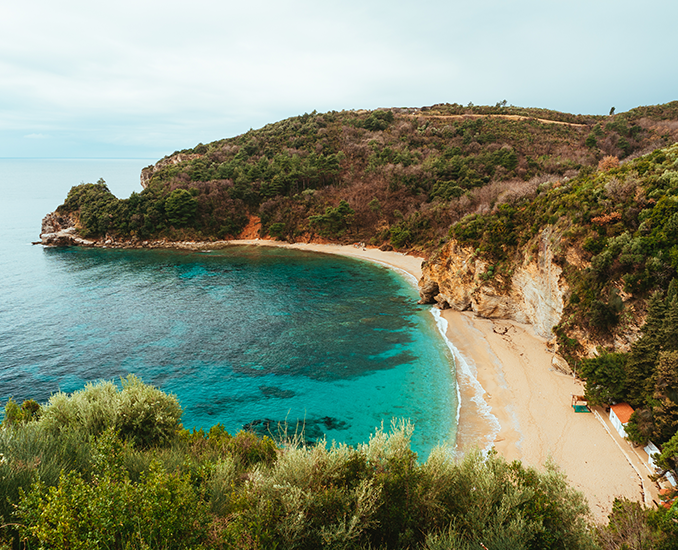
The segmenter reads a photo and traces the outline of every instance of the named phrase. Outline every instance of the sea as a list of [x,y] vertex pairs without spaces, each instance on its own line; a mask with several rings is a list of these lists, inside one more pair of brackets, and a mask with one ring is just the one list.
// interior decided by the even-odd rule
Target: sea
[[322,438],[351,445],[367,442],[378,428],[390,429],[392,423],[408,419],[414,426],[412,446],[423,460],[437,444],[454,448],[457,427],[458,399],[454,357],[431,307],[417,304],[416,282],[406,274],[369,261],[282,248],[243,246],[208,252],[169,250],[131,250],[45,247],[31,243],[39,239],[42,218],[61,204],[72,186],[103,179],[119,199],[140,191],[140,171],[156,159],[0,159],[0,408],[12,397],[18,401],[30,398],[44,403],[56,392],[72,392],[99,380],[119,381],[131,373],[177,397],[183,409],[182,423],[186,429],[208,429],[219,422],[232,434],[244,428],[276,437],[284,433],[312,442]]

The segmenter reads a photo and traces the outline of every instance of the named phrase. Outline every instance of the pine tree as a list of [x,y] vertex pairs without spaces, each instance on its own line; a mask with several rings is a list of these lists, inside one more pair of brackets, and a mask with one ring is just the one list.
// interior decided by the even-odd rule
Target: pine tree
[[653,413],[655,427],[653,436],[656,442],[661,444],[672,438],[678,431],[678,351],[662,351],[659,356],[659,360],[654,378],[654,390],[653,397],[658,403],[653,406]]
[[666,298],[666,303],[671,303],[673,300],[678,298],[678,280],[675,278],[673,278],[670,283],[668,287]]
[[673,297],[670,303],[667,305],[665,317],[662,325],[661,338],[660,344],[663,351],[678,351],[678,297]]
[[626,383],[626,392],[627,400],[636,407],[644,405],[647,399],[654,392],[653,379],[659,354],[663,333],[663,325],[666,314],[666,306],[663,293],[659,291],[654,293],[650,299],[646,321],[643,327],[643,334],[632,346],[626,365],[627,378]]

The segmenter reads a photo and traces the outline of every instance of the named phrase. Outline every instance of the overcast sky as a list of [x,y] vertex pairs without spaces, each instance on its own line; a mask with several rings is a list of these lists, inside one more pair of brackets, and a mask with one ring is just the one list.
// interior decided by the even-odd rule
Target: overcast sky
[[107,3],[88,0],[24,0],[4,3],[0,13],[0,157],[160,157],[180,149],[231,136],[304,112],[399,106],[423,106],[441,102],[491,104],[504,100],[517,106],[550,108],[574,113],[607,114],[612,106],[619,112],[641,105],[659,104],[678,99],[678,72],[676,68],[678,1],[595,0],[560,2],[545,0],[388,1],[224,0],[119,0]]

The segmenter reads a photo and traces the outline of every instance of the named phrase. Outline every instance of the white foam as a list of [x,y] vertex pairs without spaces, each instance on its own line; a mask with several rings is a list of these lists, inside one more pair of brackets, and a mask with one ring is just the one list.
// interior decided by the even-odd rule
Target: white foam
[[440,309],[433,307],[431,312],[435,319],[438,329],[451,352],[455,361],[457,380],[457,397],[458,401],[456,422],[458,430],[461,407],[461,396],[460,387],[462,383],[467,385],[474,389],[474,394],[471,399],[476,405],[481,416],[485,418],[491,427],[491,431],[482,450],[486,454],[492,447],[495,439],[501,428],[498,418],[493,414],[491,408],[484,398],[486,392],[478,380],[476,367],[466,359],[447,336],[448,321],[442,315]]

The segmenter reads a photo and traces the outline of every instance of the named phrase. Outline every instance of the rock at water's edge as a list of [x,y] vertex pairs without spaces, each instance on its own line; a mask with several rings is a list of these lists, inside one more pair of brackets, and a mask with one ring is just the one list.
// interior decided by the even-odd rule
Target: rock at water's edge
[[[553,262],[553,249],[559,238],[549,227],[524,248],[524,257],[517,264],[510,282],[505,283],[496,277],[488,276],[488,266],[486,262],[478,258],[472,248],[462,246],[453,240],[422,266],[423,276],[419,283],[421,303],[437,303],[440,308],[450,307],[458,311],[471,310],[480,317],[496,319],[508,319],[533,325],[536,333],[547,338],[552,337],[552,329],[560,320],[564,307],[564,298],[570,290],[561,275],[562,269]],[[538,251],[536,255],[525,253],[534,246]]]
[[42,245],[49,246],[92,246],[94,242],[83,238],[78,235],[75,225],[75,221],[69,216],[61,216],[54,211],[43,218],[40,237]]

